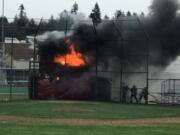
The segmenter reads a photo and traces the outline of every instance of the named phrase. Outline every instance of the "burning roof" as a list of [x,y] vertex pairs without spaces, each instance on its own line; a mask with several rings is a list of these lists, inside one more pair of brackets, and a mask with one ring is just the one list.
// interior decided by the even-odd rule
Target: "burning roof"
[[55,56],[54,61],[55,63],[60,64],[64,66],[77,67],[81,66],[85,66],[86,65],[86,61],[84,56],[80,53],[75,50],[75,46],[73,42],[69,39],[67,39],[66,42],[67,46],[69,46],[69,51],[68,53],[63,55],[59,54],[60,55]]

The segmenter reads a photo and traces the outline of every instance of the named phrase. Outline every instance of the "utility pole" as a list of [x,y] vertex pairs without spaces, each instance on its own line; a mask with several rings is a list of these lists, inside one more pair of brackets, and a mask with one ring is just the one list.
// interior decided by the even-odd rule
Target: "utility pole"
[[93,28],[95,36],[96,44],[96,51],[95,49],[96,53],[95,51],[96,55],[95,53],[96,57],[95,55],[96,59],[95,61],[96,65],[95,70],[96,76],[97,78],[98,74],[98,47],[97,43],[98,45],[97,40],[97,31],[96,26],[93,20],[92,19],[93,24]]
[[2,65],[4,66],[5,50],[5,46],[4,39],[4,0],[2,0]]
[[13,79],[13,58],[14,54],[13,49],[14,51],[14,45],[13,41],[14,37],[14,33],[12,33],[11,44],[11,60],[10,73],[10,87],[9,96],[9,100],[12,101],[12,93]]
[[[121,42],[121,47],[120,45],[121,50],[120,55],[120,85],[119,98],[119,102],[122,102],[122,96],[123,82],[123,74],[124,60],[123,61],[124,57],[124,38],[122,32],[124,30],[120,29],[120,26],[119,28],[114,20],[113,19],[113,24],[115,28],[115,29],[117,32],[120,38]],[[118,21],[117,19],[116,21]]]
[[[148,96],[149,94],[149,61],[150,57],[149,59],[150,55],[150,52],[149,43],[151,40],[150,36],[144,27],[144,26],[141,22],[138,16],[137,19],[137,20],[139,24],[140,25],[142,30],[144,33],[147,40],[147,47],[146,54],[147,52],[146,57],[147,64],[146,68],[147,72],[146,70],[147,73],[146,78],[146,85],[148,92]],[[147,100],[148,102],[148,99]]]
[[0,58],[1,56],[0,60],[1,59],[0,64],[1,72],[0,70],[1,76],[0,80],[1,78],[1,83],[5,83],[6,81],[6,75],[5,64],[4,66],[5,62],[5,47],[4,36],[5,38],[4,33],[4,0],[2,0],[2,8],[1,23],[2,23],[1,26],[1,33],[2,31],[1,36],[1,47],[0,54],[1,52],[0,56],[1,54]]
[[34,44],[33,59],[33,78],[32,82],[33,80],[32,85],[32,94],[33,92],[32,96],[33,94],[33,99],[37,99],[37,91],[38,91],[36,86],[34,85],[37,85],[37,76],[36,72],[37,66],[36,68],[37,58],[37,50],[38,48],[36,44],[36,37],[39,31],[41,24],[43,20],[43,18],[41,18],[41,19],[38,26],[37,27],[34,37]]

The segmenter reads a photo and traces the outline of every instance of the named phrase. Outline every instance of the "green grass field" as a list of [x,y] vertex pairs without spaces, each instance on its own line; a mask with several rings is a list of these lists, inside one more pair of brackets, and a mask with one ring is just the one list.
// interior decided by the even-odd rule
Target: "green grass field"
[[[12,93],[20,93],[20,94],[24,93],[28,93],[28,87],[12,87]],[[6,86],[7,87],[1,87],[0,90],[0,94],[3,93],[9,93],[10,91],[10,87]]]
[[[148,106],[142,105],[133,105],[113,103],[86,102],[73,102],[53,101],[49,102],[43,101],[32,101],[24,100],[26,101],[6,102],[0,102],[0,135],[64,135],[180,135],[180,106],[171,106],[149,105]],[[158,124],[151,122],[153,123],[137,124],[139,123],[122,124],[102,123],[105,121],[118,120],[122,120],[122,122],[128,120],[136,120],[150,118],[172,118],[177,118],[177,122],[168,124],[163,122]],[[71,119],[79,120],[83,119],[85,123],[81,123],[74,121],[74,123],[60,123],[63,121],[73,120]],[[96,123],[90,124],[86,123],[86,121],[90,121],[93,120],[99,120],[102,122],[97,124]],[[87,110],[85,111],[79,111],[77,110]]]
[[62,125],[42,124],[26,124],[8,123],[4,123],[0,122],[0,135],[179,135],[180,131],[180,125],[154,125],[134,126],[130,125],[128,126],[82,126]]
[[[0,114],[20,116],[31,117],[53,118],[79,118],[92,119],[90,118],[97,119],[128,119],[147,118],[168,117],[175,117],[180,116],[180,106],[169,106],[149,105],[147,106],[143,105],[130,105],[115,103],[103,103],[83,102],[81,103],[77,102],[73,103],[55,102],[56,103],[49,102],[33,101],[15,102],[11,101],[13,102],[1,103],[0,104]],[[52,111],[55,110],[60,110],[58,109],[65,110],[83,110],[81,109],[89,110],[93,110],[89,112],[66,112]]]
[[[28,99],[28,87],[12,87],[12,94],[11,92],[12,96],[12,99],[15,100],[21,100]],[[5,100],[10,98],[10,87],[6,86],[7,87],[0,87],[0,101]]]

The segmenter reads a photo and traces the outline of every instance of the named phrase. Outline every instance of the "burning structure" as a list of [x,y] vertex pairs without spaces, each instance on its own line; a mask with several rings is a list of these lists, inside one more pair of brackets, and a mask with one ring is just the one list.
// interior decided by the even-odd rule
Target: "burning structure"
[[154,0],[150,8],[150,13],[148,17],[140,16],[141,17],[133,16],[122,16],[115,20],[111,20],[103,22],[97,26],[90,23],[79,23],[73,26],[69,32],[66,28],[65,33],[57,32],[54,34],[53,32],[48,34],[47,38],[39,42],[39,78],[45,78],[38,81],[38,91],[32,90],[32,97],[36,97],[42,99],[49,99],[53,98],[60,99],[95,100],[122,100],[122,88],[124,83],[130,87],[135,85],[139,88],[149,87],[149,80],[157,78],[160,72],[162,72],[170,63],[176,59],[179,54],[180,50],[179,44],[180,42],[179,36],[180,28],[179,24],[180,20],[178,12],[179,8],[177,0]]
[[[37,97],[41,99],[49,99],[53,98],[58,99],[66,99],[89,100],[102,100],[109,101],[115,95],[119,95],[118,100],[122,94],[121,93],[112,95],[112,89],[122,89],[122,84],[125,82],[123,81],[130,82],[129,85],[132,84],[129,80],[129,74],[142,74],[144,80],[141,87],[146,87],[147,75],[147,61],[146,63],[147,55],[147,46],[142,46],[146,44],[147,39],[144,35],[144,38],[138,39],[138,37],[133,37],[131,34],[121,30],[120,23],[122,21],[109,21],[103,23],[96,27],[92,24],[87,24],[83,23],[74,26],[72,31],[65,36],[57,37],[57,34],[62,35],[61,31],[55,35],[54,33],[48,33],[48,37],[44,40],[39,42],[39,62],[40,66],[39,73],[39,79],[38,84],[38,88]],[[138,44],[140,50],[133,53],[136,48],[128,46],[133,42],[137,42],[134,44]],[[129,57],[134,55],[136,59]],[[123,27],[127,27],[125,23]],[[141,30],[141,37],[143,33]],[[139,64],[136,62],[139,61]]]

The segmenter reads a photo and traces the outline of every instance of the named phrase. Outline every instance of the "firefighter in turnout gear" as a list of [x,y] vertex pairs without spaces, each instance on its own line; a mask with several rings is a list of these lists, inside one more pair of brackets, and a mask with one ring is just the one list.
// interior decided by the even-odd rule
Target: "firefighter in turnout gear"
[[135,85],[133,85],[133,86],[130,90],[131,94],[130,99],[130,103],[133,103],[133,99],[135,99],[136,103],[138,103],[137,94],[137,89]]
[[148,88],[146,87],[144,88],[143,88],[140,94],[139,103],[142,99],[143,97],[145,101],[145,104],[148,104]]

